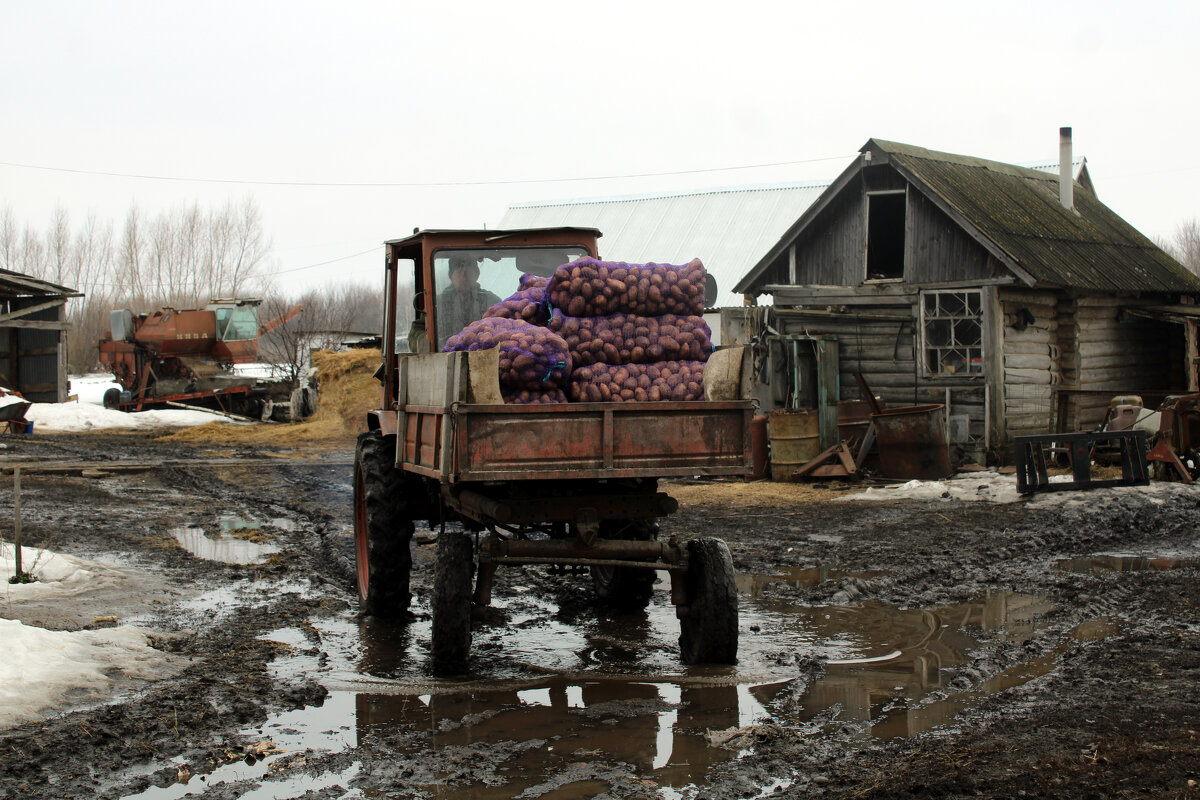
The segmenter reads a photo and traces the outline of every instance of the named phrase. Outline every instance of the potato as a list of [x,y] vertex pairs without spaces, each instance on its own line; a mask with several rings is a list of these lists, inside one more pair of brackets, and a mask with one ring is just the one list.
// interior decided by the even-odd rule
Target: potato
[[619,313],[601,317],[570,317],[555,309],[548,326],[566,341],[575,366],[586,366],[593,363],[620,364],[675,360],[705,361],[712,350],[711,330],[701,317],[666,315],[655,317],[644,317],[632,314]]
[[528,390],[515,391],[502,389],[502,395],[506,404],[542,404],[567,403],[568,399],[562,389],[555,389],[540,392]]
[[616,366],[603,364],[595,364],[576,368],[567,383],[566,394],[572,402],[596,402],[597,395],[604,400],[624,402],[691,401],[703,399],[703,361],[666,361],[652,364],[632,364]]
[[499,378],[502,390],[544,392],[562,388],[571,370],[571,355],[564,339],[554,332],[520,319],[486,317],[471,324],[447,341],[443,352],[499,348]]
[[628,264],[621,262],[605,262],[584,258],[558,269],[546,287],[546,294],[552,306],[572,316],[601,316],[614,313],[631,313],[643,316],[656,316],[668,313],[699,315],[704,307],[705,270],[699,258],[680,266],[665,264]]
[[549,278],[525,274],[520,277],[518,291],[509,297],[488,309],[483,318],[498,318],[519,319],[541,325],[549,319],[548,309],[544,301],[545,291]]

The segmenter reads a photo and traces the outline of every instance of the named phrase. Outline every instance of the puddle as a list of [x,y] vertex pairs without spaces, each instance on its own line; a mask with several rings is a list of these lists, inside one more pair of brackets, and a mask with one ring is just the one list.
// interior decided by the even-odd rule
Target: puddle
[[[201,528],[191,527],[173,528],[170,532],[183,548],[199,558],[233,565],[250,565],[263,563],[267,557],[282,550],[278,546],[256,542],[223,534],[211,537]],[[258,526],[245,520],[238,521],[245,524],[239,525],[229,522],[237,518],[221,518],[221,526],[224,531],[231,532],[241,530],[256,530]]]
[[[402,779],[405,791],[455,798],[591,796],[608,790],[617,775],[630,774],[647,785],[647,797],[692,797],[712,764],[737,756],[737,751],[709,746],[704,734],[773,720],[799,726],[818,737],[829,723],[855,723],[861,737],[886,739],[911,736],[952,722],[956,714],[985,696],[1030,681],[1053,670],[1064,647],[1034,661],[1017,665],[963,692],[953,686],[984,639],[1022,643],[1038,635],[1050,604],[1035,597],[997,591],[971,603],[928,609],[899,609],[878,604],[809,607],[759,596],[756,588],[775,582],[814,582],[851,576],[836,569],[817,568],[741,578],[741,660],[736,667],[684,667],[677,658],[678,627],[663,584],[646,613],[608,619],[586,616],[559,621],[551,602],[515,585],[497,599],[497,613],[507,617],[507,625],[481,625],[475,630],[471,682],[435,681],[426,674],[430,630],[424,599],[418,597],[416,621],[404,625],[368,619],[317,618],[310,629],[281,628],[265,637],[292,646],[272,666],[279,677],[310,676],[332,690],[324,705],[272,718],[260,734],[284,748],[357,753],[358,763],[400,752],[413,770]],[[796,659],[827,658],[824,675],[810,683],[795,665]],[[1112,627],[1101,621],[1072,633],[1078,638],[1102,638]],[[372,795],[371,769],[364,770],[355,786]],[[483,766],[463,778],[463,762]],[[388,789],[395,790],[395,772],[388,772]]]
[[1097,573],[1137,571],[1161,571],[1179,568],[1195,567],[1199,562],[1195,560],[1155,555],[1140,555],[1115,554],[1078,557],[1059,561],[1055,564],[1055,568],[1063,571]]
[[735,580],[739,594],[757,598],[767,586],[784,584],[796,588],[810,588],[829,580],[839,580],[847,578],[855,578],[865,580],[886,575],[884,571],[853,572],[825,565],[791,568],[768,574],[743,573],[736,576]]

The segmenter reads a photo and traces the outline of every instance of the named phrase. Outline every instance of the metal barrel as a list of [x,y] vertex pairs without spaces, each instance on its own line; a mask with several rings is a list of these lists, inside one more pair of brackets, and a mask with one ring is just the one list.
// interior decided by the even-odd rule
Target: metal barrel
[[934,480],[948,477],[953,473],[946,436],[944,404],[929,404],[888,409],[882,413],[870,415],[876,427],[881,473],[887,478]]
[[771,455],[771,478],[775,481],[788,481],[796,470],[816,457],[820,452],[819,413],[815,410],[776,410],[769,413],[768,430]]

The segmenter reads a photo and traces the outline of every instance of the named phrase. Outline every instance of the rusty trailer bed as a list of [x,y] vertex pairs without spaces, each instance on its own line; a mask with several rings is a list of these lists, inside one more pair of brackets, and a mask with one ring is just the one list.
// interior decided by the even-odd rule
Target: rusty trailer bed
[[750,424],[753,412],[751,401],[718,402],[584,403],[537,405],[456,404],[448,410],[437,406],[404,406],[398,415],[398,465],[409,471],[448,483],[494,481],[748,475],[751,461]]

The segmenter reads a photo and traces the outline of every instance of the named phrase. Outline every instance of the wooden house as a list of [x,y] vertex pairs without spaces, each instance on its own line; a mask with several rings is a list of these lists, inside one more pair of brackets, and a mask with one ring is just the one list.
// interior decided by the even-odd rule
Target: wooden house
[[1114,395],[1138,394],[1150,405],[1170,393],[1196,390],[1196,321],[1200,316],[1200,280],[1098,200],[1089,183],[1071,179],[1070,129],[1063,129],[1059,174],[873,139],[860,148],[861,154],[734,287],[753,305],[758,295],[771,294],[774,306],[723,310],[723,341],[755,342],[765,407],[806,407],[859,397],[853,374],[861,371],[873,391],[891,405],[946,403],[952,440],[969,449],[1003,449],[1014,435],[1093,429],[1102,422]]
[[73,289],[46,282],[21,273],[0,269],[0,387],[20,392],[28,401],[46,403],[61,402],[66,399],[69,386],[67,376],[67,333],[72,325],[66,318],[66,304],[70,298],[83,296]]

